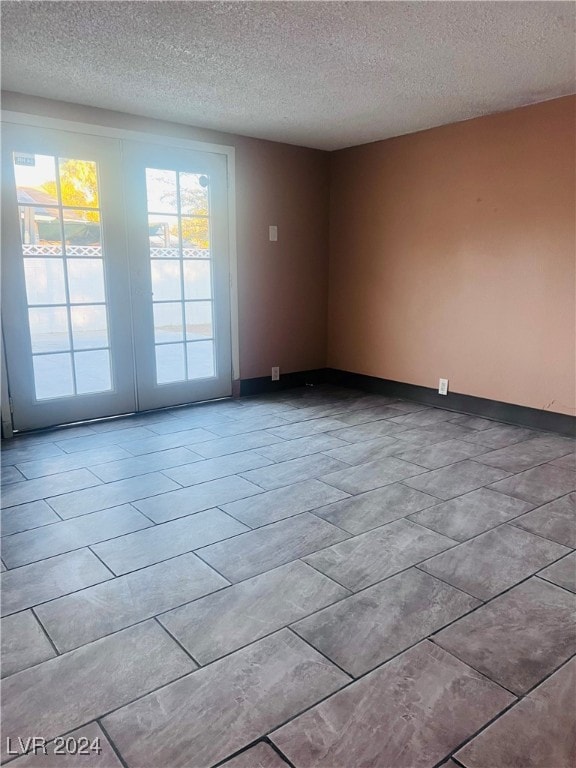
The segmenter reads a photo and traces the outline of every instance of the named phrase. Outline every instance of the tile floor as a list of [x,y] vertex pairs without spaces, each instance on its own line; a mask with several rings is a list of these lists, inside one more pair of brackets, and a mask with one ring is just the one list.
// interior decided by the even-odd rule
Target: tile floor
[[[17,767],[88,768],[287,768],[566,768],[576,763],[576,746],[570,729],[576,691],[576,442],[563,437],[352,390],[321,387],[196,406],[34,434],[7,442],[2,453],[2,758]],[[47,755],[23,754],[26,738],[47,739]],[[88,755],[57,755],[64,734],[72,745],[88,746]]]

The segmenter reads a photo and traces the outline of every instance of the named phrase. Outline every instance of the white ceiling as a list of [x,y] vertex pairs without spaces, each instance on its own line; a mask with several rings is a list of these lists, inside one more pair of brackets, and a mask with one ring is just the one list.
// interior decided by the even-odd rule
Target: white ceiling
[[569,94],[575,91],[575,5],[570,2],[183,2],[15,2],[4,0],[2,7],[3,87],[8,90],[110,109],[256,137],[331,150],[351,146]]

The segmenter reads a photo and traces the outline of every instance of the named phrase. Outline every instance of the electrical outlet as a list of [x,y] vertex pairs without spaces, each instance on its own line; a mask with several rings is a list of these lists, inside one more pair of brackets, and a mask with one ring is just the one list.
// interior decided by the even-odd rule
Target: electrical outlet
[[449,380],[447,379],[440,378],[439,381],[438,393],[441,395],[447,395],[448,393],[448,386]]
[[277,242],[278,240],[278,228],[276,225],[273,225],[269,226],[269,241],[272,242]]
[[271,377],[272,381],[279,381],[280,375],[280,368],[278,367],[272,367],[271,372]]

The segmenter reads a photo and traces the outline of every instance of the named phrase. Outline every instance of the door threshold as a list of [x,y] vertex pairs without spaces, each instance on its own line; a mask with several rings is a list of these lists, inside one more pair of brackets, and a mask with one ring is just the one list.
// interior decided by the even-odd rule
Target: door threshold
[[[150,414],[187,408],[232,400],[232,396],[224,397],[192,402],[139,411],[128,412],[111,416],[88,419],[31,430],[13,430],[13,437],[42,434],[48,433],[54,431],[64,431],[79,426],[87,426],[140,416],[144,414]],[[14,438],[2,438],[2,443],[10,440]]]

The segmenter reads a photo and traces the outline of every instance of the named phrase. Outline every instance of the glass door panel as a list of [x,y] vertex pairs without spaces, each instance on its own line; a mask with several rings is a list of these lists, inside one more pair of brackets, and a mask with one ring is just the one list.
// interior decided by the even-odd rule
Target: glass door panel
[[[231,391],[231,368],[228,243],[226,199],[226,166],[221,156],[133,144],[127,152],[127,175],[134,193],[130,222],[130,250],[136,283],[134,303],[140,316],[148,318],[149,330],[143,327],[137,342],[139,400],[151,407],[169,403],[174,404],[229,395]],[[145,189],[139,195],[140,183]]]
[[[156,370],[156,384],[176,383],[215,376],[214,356],[212,278],[210,255],[210,220],[208,186],[210,180],[206,175],[155,168],[146,168],[147,208],[149,231]],[[195,212],[195,217],[186,215]],[[202,302],[196,296],[206,299]]]
[[[25,278],[33,361],[35,395],[37,401],[112,390],[112,381],[100,222],[98,171],[96,162],[48,155],[24,155],[15,150],[13,158]],[[82,338],[82,329],[90,317],[99,319],[88,352]]]
[[135,410],[133,366],[127,363],[131,322],[120,310],[129,298],[127,267],[122,251],[123,228],[117,224],[122,202],[117,190],[122,179],[113,179],[119,166],[119,142],[23,127],[5,126],[3,146],[3,319],[15,428],[25,429]]

